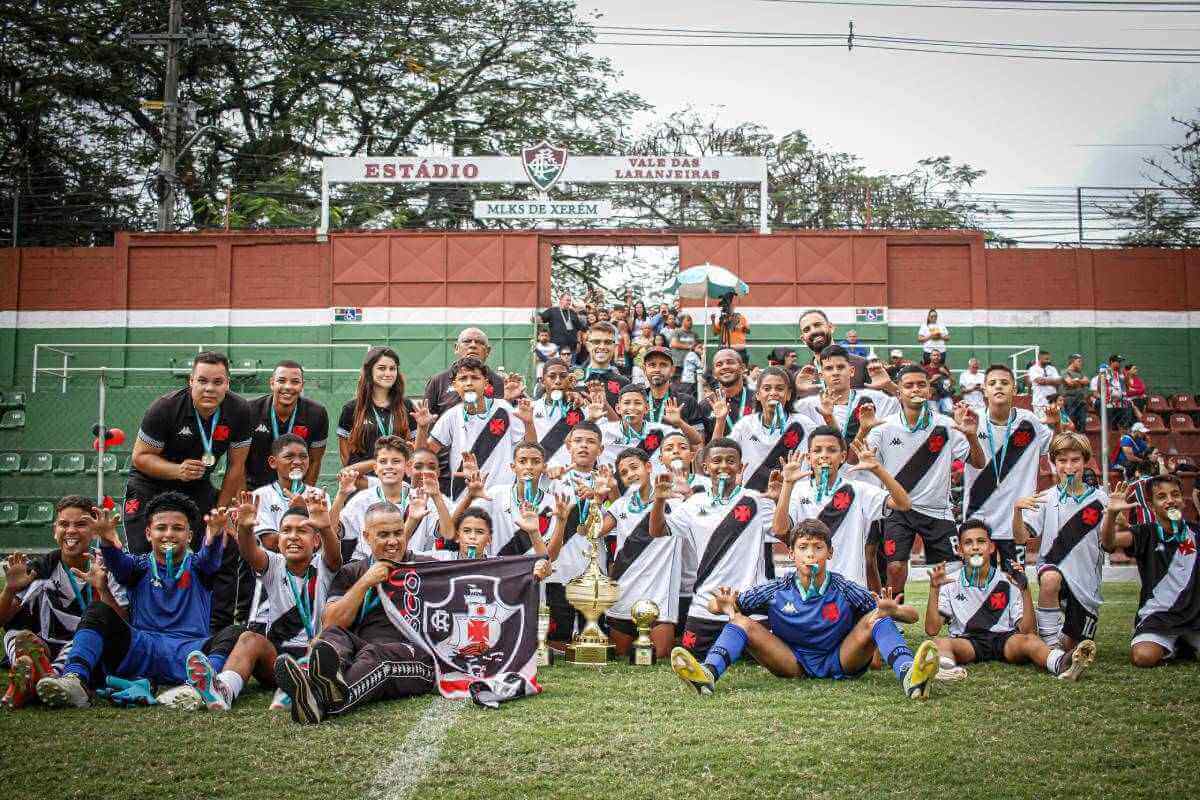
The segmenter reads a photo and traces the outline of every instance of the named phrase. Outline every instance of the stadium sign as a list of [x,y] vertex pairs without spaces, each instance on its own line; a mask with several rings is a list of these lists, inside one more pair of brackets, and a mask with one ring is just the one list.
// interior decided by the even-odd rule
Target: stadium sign
[[519,156],[395,157],[336,157],[323,159],[321,224],[317,234],[322,239],[327,236],[329,224],[329,186],[340,183],[481,183],[534,185],[541,193],[558,184],[636,183],[654,185],[712,183],[741,183],[758,184],[760,188],[760,232],[767,233],[767,167],[765,158],[734,156],[662,156],[640,155],[610,156],[579,156],[569,154],[565,149],[543,141],[522,150]]
[[520,200],[507,200],[475,201],[474,206],[474,217],[478,219],[602,219],[612,216],[612,205],[610,201],[594,200],[557,201],[544,199],[530,201]]

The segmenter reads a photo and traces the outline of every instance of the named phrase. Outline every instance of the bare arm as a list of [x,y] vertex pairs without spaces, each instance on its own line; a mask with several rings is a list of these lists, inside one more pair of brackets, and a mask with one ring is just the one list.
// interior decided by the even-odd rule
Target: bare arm
[[179,463],[170,461],[161,456],[162,448],[152,447],[140,439],[135,439],[132,457],[132,465],[140,472],[152,478],[160,480],[188,481],[197,479],[203,476],[205,469],[199,459],[189,459]]
[[304,479],[305,483],[311,485],[315,485],[319,478],[323,459],[327,446],[323,446],[311,448],[309,452],[310,460],[309,467]]
[[259,498],[246,492],[242,492],[237,499],[237,511],[238,515],[237,530],[237,541],[240,554],[255,572],[261,574],[268,566],[268,557],[266,552],[260,545],[254,531],[257,522]]
[[386,579],[391,567],[385,562],[376,562],[355,583],[343,596],[327,603],[322,615],[323,627],[337,626],[347,628],[352,626],[369,590]]
[[229,505],[237,494],[245,489],[245,466],[250,447],[242,447],[229,450],[226,455],[228,467],[222,481],[220,493],[217,503],[217,507],[224,507]]

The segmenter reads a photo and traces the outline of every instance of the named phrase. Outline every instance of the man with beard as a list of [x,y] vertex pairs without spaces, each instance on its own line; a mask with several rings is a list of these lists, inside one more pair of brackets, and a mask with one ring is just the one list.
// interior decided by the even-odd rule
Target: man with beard
[[592,384],[599,384],[604,387],[608,417],[611,421],[618,419],[613,409],[620,391],[631,381],[616,370],[613,360],[615,356],[618,334],[615,326],[607,322],[598,322],[589,328],[585,339],[589,360],[578,383],[580,391],[586,391]]
[[[810,309],[803,312],[799,318],[800,338],[812,353],[811,362],[818,374],[820,370],[819,355],[823,349],[834,343],[835,326],[828,318],[825,312],[819,309]],[[859,389],[868,387],[867,379],[866,358],[849,352],[847,357],[853,371],[851,388]]]
[[740,355],[733,349],[727,348],[716,351],[713,361],[713,375],[719,385],[718,391],[709,394],[705,401],[699,404],[697,420],[704,424],[706,441],[727,436],[741,416],[752,415],[755,411],[755,395],[745,382],[745,365]]
[[673,366],[671,355],[667,348],[655,347],[648,349],[644,356],[643,369],[648,385],[646,394],[649,407],[647,418],[654,423],[661,423],[665,421],[664,416],[668,399],[673,399],[679,406],[682,425],[679,426],[695,445],[703,441],[703,419],[697,419],[698,407],[695,398],[687,392],[672,392],[670,383]]

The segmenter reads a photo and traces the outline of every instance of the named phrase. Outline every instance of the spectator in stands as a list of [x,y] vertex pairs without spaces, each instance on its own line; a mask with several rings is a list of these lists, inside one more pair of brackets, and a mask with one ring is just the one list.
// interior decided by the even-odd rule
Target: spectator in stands
[[275,472],[268,463],[273,443],[280,435],[291,433],[303,439],[309,454],[309,467],[302,481],[311,485],[317,481],[326,447],[328,431],[328,414],[323,406],[303,396],[304,374],[302,366],[297,361],[285,360],[277,364],[269,381],[270,393],[250,401],[251,443],[246,464],[247,488],[252,491],[270,483],[275,479]]
[[1156,460],[1154,458],[1155,450],[1148,441],[1148,429],[1141,421],[1133,424],[1129,432],[1121,437],[1119,445],[1110,464],[1113,469],[1121,470],[1126,480],[1141,475],[1152,475],[1158,472]]
[[671,338],[671,352],[675,375],[675,379],[679,380],[682,375],[684,362],[698,340],[693,329],[693,321],[691,315],[683,314],[680,319],[679,327],[675,329]]
[[[818,355],[826,347],[834,343],[833,337],[836,329],[824,311],[819,309],[808,309],[801,314],[799,320],[800,335],[801,339],[811,352],[811,362],[816,372],[820,374],[820,366],[818,362]],[[854,372],[851,381],[851,387],[857,389],[865,388],[868,381],[865,357],[848,353],[848,360]]]
[[406,380],[399,368],[399,355],[389,347],[373,347],[368,352],[362,366],[354,398],[343,405],[338,424],[339,451],[343,465],[354,468],[361,476],[374,472],[374,442],[382,436],[396,435],[408,440],[416,429],[412,404],[405,395]]
[[722,300],[723,308],[721,315],[710,315],[710,326],[713,334],[719,338],[722,347],[732,349],[742,357],[744,364],[749,365],[750,361],[747,346],[747,338],[750,331],[750,327],[746,316],[734,309],[734,297],[731,292]]
[[922,368],[929,379],[930,393],[929,401],[932,406],[932,410],[945,414],[953,413],[953,379],[949,369],[942,361],[942,355],[940,351],[935,350],[929,353],[929,360]]
[[628,326],[624,320],[616,320],[613,324],[617,331],[617,344],[614,365],[624,375],[629,376],[631,372],[632,361],[630,353],[631,343]]
[[846,338],[840,343],[846,351],[851,354],[867,358],[870,354],[869,348],[861,344],[856,330],[852,330],[847,331]]
[[696,342],[685,358],[680,382],[684,385],[686,391],[690,392],[695,391],[697,382],[704,371],[704,346],[702,342]]
[[550,335],[548,329],[544,328],[539,328],[537,336],[537,341],[533,347],[536,359],[536,377],[540,379],[546,361],[559,356],[558,346],[550,341]]
[[938,352],[942,353],[942,363],[948,363],[946,348],[947,343],[950,338],[950,331],[946,326],[939,323],[938,318],[938,313],[936,309],[929,309],[926,322],[918,329],[917,341],[922,344],[924,353],[923,361],[927,363],[929,359],[929,353]]
[[1100,414],[1101,395],[1106,388],[1106,409],[1109,427],[1113,429],[1128,429],[1134,421],[1135,411],[1126,394],[1127,390],[1122,367],[1125,358],[1117,353],[1109,356],[1106,366],[1102,364],[1100,370],[1090,383],[1090,388],[1093,394],[1096,413]]
[[1146,386],[1139,373],[1139,367],[1135,364],[1131,363],[1126,367],[1127,397],[1134,406],[1140,411],[1144,411],[1146,407],[1147,399],[1146,395],[1147,391]]
[[[186,387],[160,397],[148,409],[141,422],[133,450],[131,471],[125,488],[124,516],[125,534],[129,550],[135,555],[149,552],[146,510],[156,496],[173,491],[183,493],[199,510],[199,519],[216,507],[227,506],[245,486],[245,465],[251,442],[251,417],[249,404],[230,389],[228,358],[222,353],[206,352],[196,355]],[[227,548],[213,585],[212,622],[214,631],[238,621],[246,623],[255,579],[233,548]],[[227,458],[227,467],[219,492],[209,481],[221,457]],[[203,527],[193,527],[192,549],[198,551],[204,535]]]
[[663,323],[659,328],[659,333],[663,335],[666,340],[669,344],[673,339],[675,331],[678,326],[677,318],[674,313],[667,313],[664,318]]
[[886,365],[885,365],[890,377],[894,381],[898,372],[902,367],[910,365],[912,362],[905,358],[902,349],[898,348],[893,348],[889,354],[889,359]]
[[[562,292],[558,299],[557,307],[546,309],[538,315],[538,319],[549,326],[550,341],[558,347],[563,357],[568,357],[575,352],[578,342],[578,333],[585,329],[585,323],[578,313],[572,308],[572,296],[567,292]],[[457,358],[464,357],[456,351]],[[450,387],[447,379],[446,388]],[[455,404],[457,400],[447,406]],[[477,353],[474,357],[480,357]]]
[[[425,397],[426,407],[436,416],[460,402],[460,398],[454,390],[448,369],[431,376],[425,387]],[[472,327],[465,329],[458,334],[454,350],[456,360],[469,356],[477,358],[486,364],[491,352],[490,341],[488,337],[481,329]],[[487,383],[484,394],[489,397],[502,397],[504,392],[504,378],[499,374],[487,366]],[[571,347],[572,353],[575,348],[574,338]],[[552,329],[551,341],[555,342]],[[580,320],[577,314],[575,320]]]
[[643,368],[643,360],[646,353],[649,349],[654,346],[654,336],[653,327],[648,323],[642,322],[638,328],[638,335],[632,339],[630,346],[630,351],[632,358],[633,366],[638,369]]
[[1052,355],[1048,350],[1040,349],[1037,361],[1029,369],[1026,375],[1026,379],[1030,389],[1032,408],[1039,417],[1044,416],[1044,409],[1053,402],[1058,393],[1058,387],[1063,383],[1058,371],[1052,364]]
[[986,407],[983,392],[984,373],[980,369],[980,363],[977,358],[973,357],[968,360],[968,368],[960,375],[959,382],[962,401],[978,414],[982,413]]
[[[640,331],[641,327],[646,323],[648,316],[645,304],[641,299],[632,304],[632,311],[629,316],[629,320],[632,330]],[[654,333],[652,329],[651,336]]]
[[1088,377],[1083,371],[1083,355],[1074,352],[1070,356],[1062,378],[1061,393],[1063,400],[1063,410],[1074,426],[1075,430],[1082,433],[1086,431],[1088,389],[1090,382]]

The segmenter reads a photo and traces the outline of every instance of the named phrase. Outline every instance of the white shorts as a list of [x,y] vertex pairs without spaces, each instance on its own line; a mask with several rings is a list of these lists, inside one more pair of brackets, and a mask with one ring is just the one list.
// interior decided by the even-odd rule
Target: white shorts
[[1200,653],[1200,631],[1179,635],[1166,635],[1154,633],[1144,633],[1135,636],[1131,643],[1131,647],[1140,643],[1146,642],[1155,643],[1167,651],[1167,658],[1173,657],[1178,640],[1182,638],[1198,653]]

